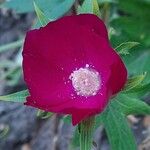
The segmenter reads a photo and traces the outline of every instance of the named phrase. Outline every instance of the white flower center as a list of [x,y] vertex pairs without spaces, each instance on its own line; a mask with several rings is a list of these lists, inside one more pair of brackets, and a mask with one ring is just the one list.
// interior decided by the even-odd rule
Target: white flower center
[[72,72],[69,78],[72,82],[72,84],[74,88],[77,93],[77,95],[88,97],[88,96],[92,96],[96,95],[101,86],[101,81],[99,73],[96,70],[88,68],[87,64],[85,68],[81,68],[77,70],[73,71],[73,74]]

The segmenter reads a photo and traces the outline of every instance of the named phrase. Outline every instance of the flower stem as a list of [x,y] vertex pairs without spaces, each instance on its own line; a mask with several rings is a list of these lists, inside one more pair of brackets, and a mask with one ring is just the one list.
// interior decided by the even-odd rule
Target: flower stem
[[80,150],[91,150],[92,144],[92,137],[94,122],[94,117],[91,117],[83,121],[79,124],[80,139]]

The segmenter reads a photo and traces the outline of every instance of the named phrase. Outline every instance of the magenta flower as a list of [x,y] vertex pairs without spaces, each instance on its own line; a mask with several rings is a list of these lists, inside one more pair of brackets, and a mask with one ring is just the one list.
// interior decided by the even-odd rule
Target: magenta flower
[[91,14],[82,14],[84,15],[79,15],[64,17],[56,21],[50,23],[44,27],[34,30],[28,32],[26,36],[23,52],[23,64],[24,78],[27,84],[30,94],[25,105],[29,105],[46,111],[64,114],[68,114],[72,115],[72,119],[73,125],[75,125],[85,118],[102,112],[109,102],[110,97],[114,95],[122,89],[127,79],[127,71],[120,57],[111,47],[109,43],[107,31],[103,22],[97,17]]

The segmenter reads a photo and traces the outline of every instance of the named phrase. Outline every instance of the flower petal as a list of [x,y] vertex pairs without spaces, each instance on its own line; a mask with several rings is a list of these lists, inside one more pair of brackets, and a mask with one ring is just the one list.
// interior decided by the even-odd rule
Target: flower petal
[[[24,78],[27,84],[30,94],[25,104],[42,109],[48,111],[60,113],[65,114],[72,114],[73,118],[73,125],[80,121],[87,116],[99,113],[105,108],[111,95],[116,93],[121,90],[121,89],[125,83],[127,76],[127,72],[123,63],[121,59],[111,47],[108,40],[107,30],[103,22],[99,18],[94,15],[86,14],[87,15],[82,15],[67,17],[58,20],[50,23],[46,26],[37,30],[33,30],[27,33],[24,45],[23,54],[23,64]],[[99,72],[102,84],[100,89],[97,94],[98,95],[88,97],[80,96],[76,93],[69,78],[72,72],[77,69],[84,68],[88,64],[90,68],[95,70]]]

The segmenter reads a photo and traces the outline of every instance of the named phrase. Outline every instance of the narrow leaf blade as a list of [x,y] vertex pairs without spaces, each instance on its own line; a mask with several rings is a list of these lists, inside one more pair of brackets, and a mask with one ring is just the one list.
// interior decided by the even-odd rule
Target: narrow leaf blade
[[41,25],[44,26],[50,21],[44,14],[41,10],[37,5],[34,0],[33,2],[35,11],[39,20]]
[[54,113],[44,111],[39,109],[37,113],[37,117],[44,119],[50,118],[53,114]]
[[79,15],[80,14],[89,13],[93,13],[92,10],[92,4],[91,0],[84,0],[84,1],[82,5],[83,6],[79,6],[77,11]]
[[98,16],[100,16],[100,12],[99,5],[97,0],[93,0],[93,13]]
[[26,100],[26,98],[29,94],[28,90],[25,90],[11,94],[2,96],[0,96],[0,100],[3,101],[16,102],[24,103]]
[[83,5],[78,7],[78,12],[77,10],[78,14],[80,14],[89,13],[94,14],[98,16],[100,15],[99,5],[98,4],[97,0],[84,0],[83,4],[81,4]]
[[143,101],[139,100],[140,99],[130,97],[125,94],[120,94],[115,98],[117,103],[120,105],[121,109],[125,115],[135,114],[142,115],[150,115],[150,106]]
[[118,53],[122,55],[126,55],[129,54],[129,50],[138,45],[140,44],[137,42],[125,42],[121,44],[115,48]]
[[130,94],[135,94],[135,93],[142,96],[143,95],[147,94],[145,93],[150,93],[150,83],[142,85],[141,85],[134,88],[127,92]]
[[128,81],[124,89],[124,92],[128,92],[129,91],[134,89],[132,88],[135,88],[140,85],[145,78],[146,77],[146,73],[143,73],[143,74],[135,76],[129,79],[128,80]]
[[104,127],[106,131],[109,141],[111,145],[112,150],[137,150],[135,140],[130,128],[126,119],[123,113],[122,113],[120,108],[119,105],[117,106],[110,102],[109,106],[107,108],[103,114],[102,113],[102,117],[101,115],[103,121]]

